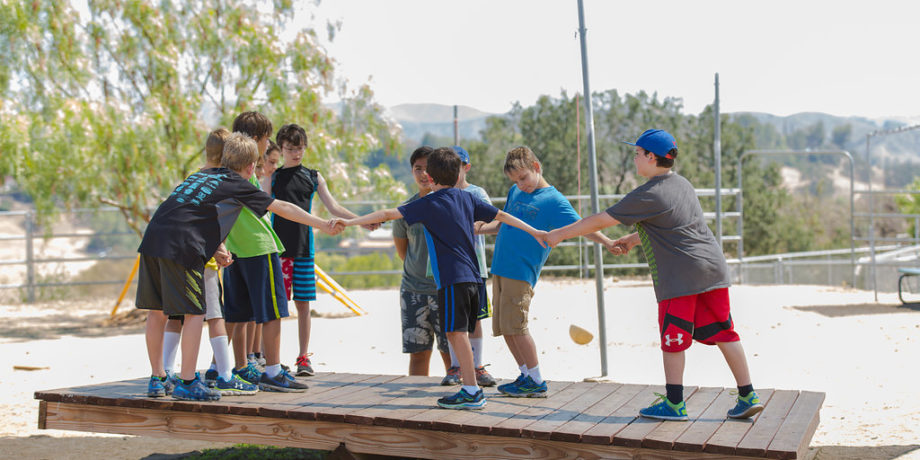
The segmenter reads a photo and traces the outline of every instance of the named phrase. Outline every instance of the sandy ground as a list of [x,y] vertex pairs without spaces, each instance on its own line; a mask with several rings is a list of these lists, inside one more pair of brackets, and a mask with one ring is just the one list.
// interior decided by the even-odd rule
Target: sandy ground
[[[916,395],[920,349],[920,311],[899,307],[895,294],[881,294],[877,304],[870,292],[819,286],[737,286],[732,288],[733,316],[747,352],[756,387],[824,391],[827,395],[810,455],[815,458],[920,458],[920,399]],[[0,458],[84,458],[89,454],[103,458],[144,458],[153,454],[186,452],[222,444],[45,430],[37,430],[36,390],[105,382],[149,375],[141,326],[103,327],[113,299],[100,299],[94,302],[61,302],[36,306],[0,305],[0,389],[0,407],[7,418],[0,428]],[[315,317],[311,349],[316,370],[326,371],[403,374],[408,360],[401,352],[397,290],[351,291],[352,297],[370,314],[360,317]],[[577,324],[597,333],[598,319],[593,281],[547,281],[538,284],[532,310],[531,331],[540,350],[543,375],[552,380],[577,380],[601,375],[598,339],[581,347],[568,339],[569,324]],[[648,282],[608,281],[605,290],[609,380],[627,383],[663,383],[653,291]],[[686,385],[733,386],[732,378],[717,349],[696,344],[689,351],[685,381]],[[490,371],[497,377],[514,378],[518,371],[502,340],[488,336],[485,348]],[[283,322],[282,347],[293,360],[297,333],[295,320]],[[313,308],[324,316],[340,316],[346,309],[324,294]],[[204,368],[211,354],[204,341],[199,365]],[[13,366],[48,367],[37,371],[13,371]],[[432,362],[433,375],[444,372],[440,364]],[[121,311],[133,308],[127,301]]]

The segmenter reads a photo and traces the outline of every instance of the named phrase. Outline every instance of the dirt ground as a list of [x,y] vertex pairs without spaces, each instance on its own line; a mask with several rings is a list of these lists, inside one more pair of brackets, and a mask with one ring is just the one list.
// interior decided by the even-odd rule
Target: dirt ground
[[[732,287],[733,316],[748,356],[755,387],[822,391],[827,394],[809,457],[821,459],[920,459],[920,399],[916,395],[920,349],[920,310],[900,307],[895,294],[882,294],[876,303],[871,292],[820,286],[743,286]],[[155,454],[182,453],[225,444],[37,429],[37,403],[32,396],[36,390],[91,384],[149,375],[141,324],[105,325],[114,298],[88,301],[62,301],[37,305],[0,305],[0,408],[7,416],[0,428],[0,458],[95,458],[118,459],[157,458]],[[313,305],[320,317],[314,318],[311,350],[317,371],[403,374],[407,369],[407,359],[401,352],[397,290],[354,291],[349,294],[370,314],[360,317],[343,317],[344,307],[325,294]],[[531,332],[541,352],[541,370],[549,380],[577,380],[601,375],[594,282],[545,280],[538,285],[531,311]],[[608,380],[626,383],[663,383],[663,373],[656,334],[656,308],[650,283],[607,280],[605,286]],[[715,348],[695,344],[688,353],[686,385],[733,386],[731,375]],[[518,372],[502,340],[486,337],[485,352],[490,371],[497,377],[514,378]],[[287,360],[292,362],[296,348],[296,321],[283,322],[282,345]],[[575,345],[567,335],[570,323],[592,330],[596,337],[589,345]],[[205,340],[198,365],[204,368],[211,355]],[[432,375],[442,374],[441,364],[432,362]],[[120,312],[134,308],[126,301]],[[36,368],[32,370],[14,370],[14,366]]]

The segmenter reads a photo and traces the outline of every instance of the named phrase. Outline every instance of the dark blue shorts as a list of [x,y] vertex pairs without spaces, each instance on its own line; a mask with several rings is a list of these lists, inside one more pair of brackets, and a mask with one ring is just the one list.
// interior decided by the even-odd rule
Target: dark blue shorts
[[224,317],[227,322],[236,323],[251,321],[262,323],[289,316],[281,268],[280,258],[277,253],[246,258],[235,258],[233,263],[224,269]]
[[438,289],[439,318],[441,326],[445,333],[452,332],[473,332],[476,323],[480,308],[479,292],[481,283],[458,283]]

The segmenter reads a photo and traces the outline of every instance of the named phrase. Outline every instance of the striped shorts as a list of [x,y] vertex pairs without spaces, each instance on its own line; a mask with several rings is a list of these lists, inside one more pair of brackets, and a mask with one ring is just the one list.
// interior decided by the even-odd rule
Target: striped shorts
[[281,257],[281,264],[287,298],[296,301],[316,301],[316,280],[313,257],[293,258]]

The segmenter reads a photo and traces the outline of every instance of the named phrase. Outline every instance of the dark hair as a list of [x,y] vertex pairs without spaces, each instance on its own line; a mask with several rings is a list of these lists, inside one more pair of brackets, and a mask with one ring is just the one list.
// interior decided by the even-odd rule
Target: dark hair
[[287,142],[293,146],[302,146],[307,147],[308,139],[305,129],[295,123],[283,125],[277,132],[275,140],[279,146],[283,146],[283,142]]
[[281,150],[280,146],[273,141],[269,140],[269,145],[266,150],[263,156],[267,159],[272,152],[274,151],[278,151],[280,155],[281,151]]
[[432,151],[428,158],[426,171],[435,184],[454,187],[458,181],[461,162],[459,155],[451,148],[447,147],[441,147]]
[[678,148],[673,148],[668,151],[667,155],[671,156],[671,158],[662,157],[662,156],[655,155],[656,159],[656,166],[665,168],[669,168],[673,167],[674,163],[674,159],[676,159],[678,152]]
[[231,134],[226,128],[217,128],[209,133],[209,136],[207,137],[205,149],[207,162],[215,164],[221,164],[224,145],[224,140]]
[[232,131],[244,133],[253,138],[263,139],[271,136],[273,129],[271,121],[264,115],[259,112],[251,111],[240,113],[235,119],[232,126]]
[[415,165],[413,164],[420,159],[426,158],[432,153],[434,149],[428,146],[421,146],[416,149],[411,155],[410,160],[410,167]]
[[509,151],[506,156],[506,160],[504,166],[504,173],[508,175],[511,171],[527,169],[536,172],[534,168],[534,162],[542,167],[542,166],[539,160],[531,149],[526,146],[518,146]]

